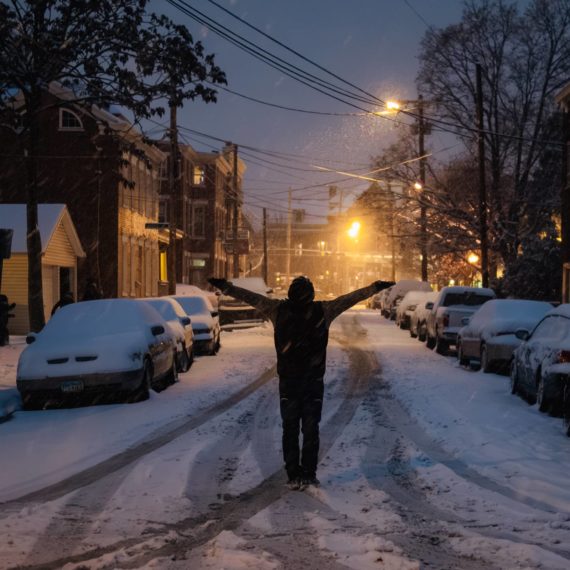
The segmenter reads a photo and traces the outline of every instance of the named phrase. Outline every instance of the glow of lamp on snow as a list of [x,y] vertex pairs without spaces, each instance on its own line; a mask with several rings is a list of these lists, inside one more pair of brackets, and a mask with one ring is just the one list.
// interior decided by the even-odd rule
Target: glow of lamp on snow
[[354,222],[353,222],[350,228],[347,233],[348,233],[348,236],[354,239],[358,237],[361,227],[361,226],[360,222],[356,221]]
[[470,253],[467,259],[468,263],[472,264],[476,264],[479,260],[479,256],[475,253]]

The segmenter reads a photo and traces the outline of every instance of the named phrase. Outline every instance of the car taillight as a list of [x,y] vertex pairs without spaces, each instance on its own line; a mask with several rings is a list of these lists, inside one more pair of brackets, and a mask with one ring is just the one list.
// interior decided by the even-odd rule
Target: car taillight
[[448,314],[445,314],[443,317],[443,325],[444,327],[448,327],[449,325],[450,319]]
[[570,351],[567,350],[563,350],[558,353],[558,362],[561,363],[570,363]]

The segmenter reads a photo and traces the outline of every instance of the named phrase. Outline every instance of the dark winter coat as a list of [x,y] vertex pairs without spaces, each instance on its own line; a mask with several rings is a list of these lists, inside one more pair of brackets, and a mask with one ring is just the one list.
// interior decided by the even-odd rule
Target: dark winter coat
[[280,300],[272,299],[245,289],[230,285],[225,294],[241,300],[256,308],[274,324],[274,339],[277,356],[277,369],[280,379],[319,378],[324,377],[326,366],[326,351],[328,343],[328,331],[334,319],[352,306],[376,293],[378,289],[373,285],[354,291],[330,301],[315,301],[305,304],[296,304],[289,300]]

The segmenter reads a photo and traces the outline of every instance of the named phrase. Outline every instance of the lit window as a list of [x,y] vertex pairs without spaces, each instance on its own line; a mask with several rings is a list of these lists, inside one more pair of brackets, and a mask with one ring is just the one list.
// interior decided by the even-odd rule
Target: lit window
[[203,168],[203,167],[198,166],[194,166],[193,180],[193,184],[201,186],[204,185],[205,181],[205,172]]
[[159,277],[160,281],[164,282],[168,281],[167,270],[167,254],[165,251],[161,251],[159,255],[160,262],[159,265]]
[[83,126],[82,122],[78,116],[73,112],[68,109],[60,109],[59,120],[59,128],[62,130],[83,130]]

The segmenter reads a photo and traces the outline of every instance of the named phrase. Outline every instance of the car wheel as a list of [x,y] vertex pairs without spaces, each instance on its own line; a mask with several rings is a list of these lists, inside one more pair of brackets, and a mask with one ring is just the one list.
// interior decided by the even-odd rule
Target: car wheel
[[551,407],[551,403],[546,392],[544,379],[540,370],[537,373],[537,392],[536,401],[538,405],[539,411],[545,413],[549,412]]
[[188,369],[190,369],[193,364],[195,360],[194,346],[192,346],[188,354],[189,364]]
[[182,350],[177,357],[177,365],[178,371],[183,373],[188,371],[191,365],[191,363],[189,355],[185,345],[184,344]]
[[412,329],[410,326],[409,333],[411,338],[417,338],[418,336],[418,334],[412,330]]
[[442,339],[436,331],[435,348],[435,349],[438,354],[446,356],[447,355],[449,350],[449,346],[448,342]]
[[480,355],[481,369],[486,373],[490,373],[494,371],[494,368],[491,361],[489,361],[488,350],[485,344],[483,344],[480,350]]
[[127,398],[128,403],[135,403],[143,401],[148,400],[151,386],[152,378],[152,368],[149,362],[145,360],[141,382],[138,388],[133,391],[128,399]]
[[436,338],[429,335],[430,334],[426,332],[426,344],[427,348],[432,349],[435,347],[436,343]]
[[458,342],[457,347],[457,355],[458,361],[461,366],[468,366],[470,362],[470,359],[464,356],[462,347],[461,342]]
[[169,372],[166,374],[164,383],[165,387],[175,384],[178,380],[178,369],[176,365],[176,357],[175,359],[174,357],[172,366]]
[[426,340],[427,335],[426,331],[426,327],[425,323],[423,323],[418,325],[418,340],[421,342],[425,342]]
[[221,347],[221,343],[219,335],[218,338],[216,342],[216,350],[215,348],[216,354],[220,351]]
[[516,395],[514,394],[519,394],[520,390],[518,375],[515,358],[512,358],[510,366],[510,386],[511,394]]

